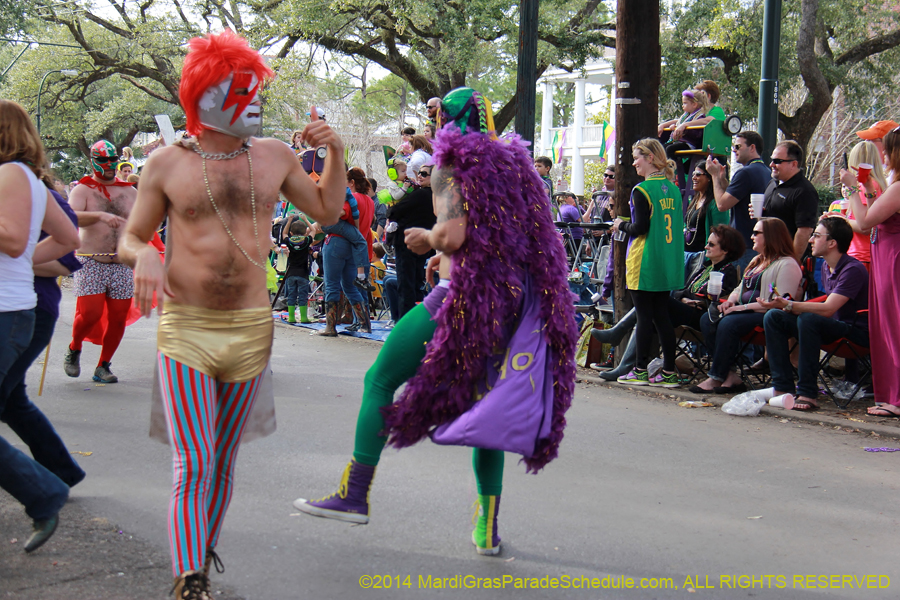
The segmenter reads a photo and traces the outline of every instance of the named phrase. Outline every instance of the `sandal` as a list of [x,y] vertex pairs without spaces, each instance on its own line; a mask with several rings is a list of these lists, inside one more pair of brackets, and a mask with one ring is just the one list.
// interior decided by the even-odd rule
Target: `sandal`
[[867,409],[867,414],[871,416],[891,418],[900,418],[900,414],[886,408],[883,408],[888,404],[884,403],[879,403],[874,406]]
[[805,411],[814,411],[819,409],[819,405],[815,401],[805,397],[801,400],[799,395],[795,400],[792,410]]

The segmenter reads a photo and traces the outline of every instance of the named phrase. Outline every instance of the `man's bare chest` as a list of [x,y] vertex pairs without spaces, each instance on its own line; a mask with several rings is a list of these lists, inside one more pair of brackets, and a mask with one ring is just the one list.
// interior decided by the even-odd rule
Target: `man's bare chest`
[[259,218],[266,211],[266,207],[273,207],[278,195],[278,188],[271,175],[265,169],[255,168],[252,179],[248,167],[245,163],[226,168],[222,165],[208,166],[205,175],[201,169],[199,173],[184,173],[178,177],[173,177],[166,187],[166,194],[173,212],[189,221],[195,221],[209,218],[218,219],[217,214],[229,220],[234,219],[251,218],[255,212]]
[[128,218],[134,205],[136,195],[133,188],[106,188],[111,197],[107,198],[102,191],[92,190],[86,200],[86,210],[92,212],[107,212],[126,219]]

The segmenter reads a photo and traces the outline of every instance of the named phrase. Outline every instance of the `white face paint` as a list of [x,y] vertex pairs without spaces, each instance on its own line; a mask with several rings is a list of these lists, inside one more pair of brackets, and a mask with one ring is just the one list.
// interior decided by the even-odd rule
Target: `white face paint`
[[259,81],[254,73],[234,73],[221,82],[208,88],[201,98],[198,104],[199,121],[205,128],[243,139],[246,139],[258,133],[261,121],[260,104],[258,97]]

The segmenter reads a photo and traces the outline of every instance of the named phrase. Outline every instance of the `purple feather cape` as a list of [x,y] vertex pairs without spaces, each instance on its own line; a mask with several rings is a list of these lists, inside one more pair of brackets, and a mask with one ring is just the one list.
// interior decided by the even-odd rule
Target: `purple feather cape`
[[533,293],[540,294],[541,316],[544,321],[554,381],[554,398],[550,437],[540,440],[533,455],[523,459],[529,472],[537,472],[556,457],[566,424],[565,414],[572,402],[576,373],[574,358],[578,336],[571,293],[568,286],[566,253],[552,220],[546,188],[535,170],[525,143],[516,134],[493,140],[490,135],[471,132],[464,135],[450,123],[439,131],[433,147],[436,167],[454,169],[468,218],[465,242],[455,254],[449,292],[435,319],[437,326],[420,367],[396,403],[383,408],[389,444],[399,448],[413,445],[427,436],[433,428],[453,420],[470,408],[476,383],[485,377],[489,358],[507,341],[521,305],[525,274],[531,275]]

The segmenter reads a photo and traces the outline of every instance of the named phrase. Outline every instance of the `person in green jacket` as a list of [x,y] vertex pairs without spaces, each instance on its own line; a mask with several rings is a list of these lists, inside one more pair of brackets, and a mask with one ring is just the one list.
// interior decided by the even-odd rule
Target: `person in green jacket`
[[[618,379],[620,383],[631,385],[650,385],[658,387],[678,387],[680,382],[675,371],[675,334],[667,309],[669,292],[684,287],[684,226],[681,193],[674,181],[675,162],[667,158],[662,144],[654,138],[644,138],[633,145],[633,166],[644,181],[635,186],[631,195],[631,223],[616,219],[611,230],[615,233],[624,230],[630,237],[626,259],[626,284],[630,292],[637,316],[636,335],[637,356],[634,370]],[[664,360],[663,371],[651,378],[647,370],[653,329],[658,333],[663,352]]]

